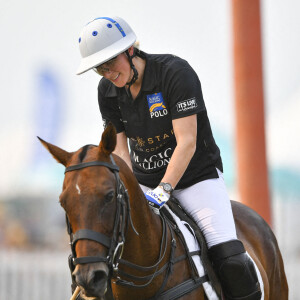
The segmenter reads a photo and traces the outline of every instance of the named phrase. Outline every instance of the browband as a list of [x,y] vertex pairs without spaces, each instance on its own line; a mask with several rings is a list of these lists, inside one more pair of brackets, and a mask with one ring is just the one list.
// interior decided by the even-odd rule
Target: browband
[[91,162],[81,163],[76,165],[70,166],[66,168],[64,173],[76,170],[82,169],[87,167],[98,166],[104,166],[108,168],[113,171],[119,171],[119,167],[116,165],[111,164],[109,163],[98,161],[93,161]]

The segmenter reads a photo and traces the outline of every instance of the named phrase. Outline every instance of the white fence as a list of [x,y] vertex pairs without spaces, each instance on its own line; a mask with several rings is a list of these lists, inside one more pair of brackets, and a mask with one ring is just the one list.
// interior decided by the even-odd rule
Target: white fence
[[[67,259],[69,252],[28,252],[6,251],[0,251],[0,300],[68,300],[71,296],[71,292],[70,288],[71,280]],[[289,254],[284,259],[290,290],[290,300],[300,300],[300,295],[298,285],[300,273],[300,257],[298,253],[291,253]]]
[[0,300],[8,300],[68,300],[71,296],[71,287],[70,289],[71,279],[67,260],[68,256],[68,253],[47,252],[28,252],[6,251],[0,251]]

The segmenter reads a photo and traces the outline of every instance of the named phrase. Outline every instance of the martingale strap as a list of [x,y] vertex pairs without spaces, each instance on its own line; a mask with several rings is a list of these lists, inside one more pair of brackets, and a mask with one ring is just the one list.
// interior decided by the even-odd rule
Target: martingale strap
[[[136,276],[125,272],[120,269],[118,271],[120,277],[125,276],[130,279],[132,280],[139,281],[144,281],[149,280],[151,279],[153,275],[140,276]],[[186,256],[188,255],[184,254],[180,256],[175,258],[174,257],[173,264],[175,264],[184,260],[188,257]],[[164,265],[157,271],[156,272],[156,276],[160,275],[161,274],[168,268],[169,264],[168,263]],[[198,251],[194,251],[190,252],[190,255],[193,256],[195,255],[200,256],[200,250],[196,250]],[[122,285],[121,281],[120,283],[119,281],[118,284]],[[121,259],[120,261],[120,265],[122,263]]]

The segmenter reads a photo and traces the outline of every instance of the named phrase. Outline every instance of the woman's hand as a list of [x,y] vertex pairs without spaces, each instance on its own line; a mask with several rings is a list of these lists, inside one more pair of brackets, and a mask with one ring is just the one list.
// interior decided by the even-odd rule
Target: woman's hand
[[155,190],[149,189],[145,194],[145,195],[149,205],[156,214],[159,214],[160,207],[161,209],[169,199],[170,198],[170,194],[164,191],[162,187],[160,186],[159,186],[154,189]]

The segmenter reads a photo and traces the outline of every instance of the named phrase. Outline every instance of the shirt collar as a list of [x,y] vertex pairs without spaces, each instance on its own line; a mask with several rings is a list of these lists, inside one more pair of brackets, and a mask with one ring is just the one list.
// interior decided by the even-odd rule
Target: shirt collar
[[151,55],[148,54],[142,51],[140,51],[140,56],[146,60],[146,64],[144,72],[143,81],[141,89],[143,91],[152,91],[155,87],[157,80],[156,82],[156,77],[155,66],[152,58]]

